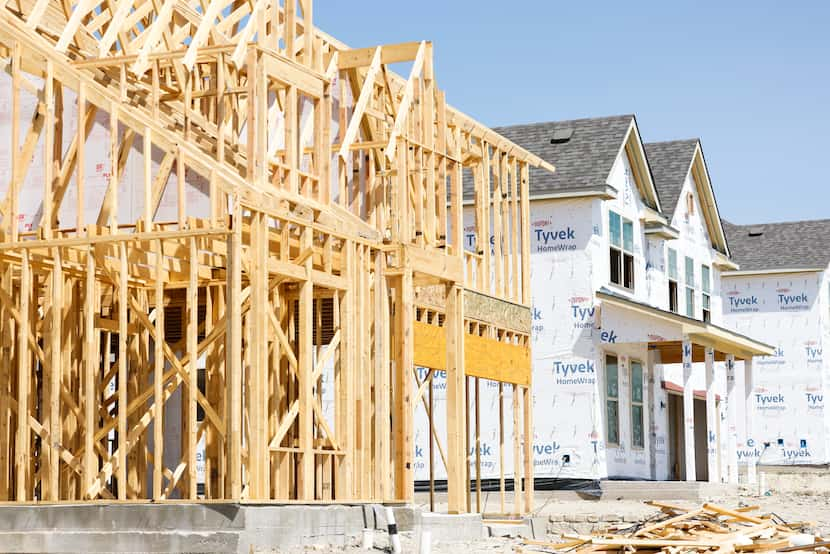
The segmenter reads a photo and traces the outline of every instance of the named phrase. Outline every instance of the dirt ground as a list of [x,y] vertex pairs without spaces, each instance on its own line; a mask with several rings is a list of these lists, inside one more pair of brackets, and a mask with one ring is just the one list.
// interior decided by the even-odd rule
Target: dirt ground
[[[543,494],[538,497],[536,516],[546,517],[550,522],[550,529],[559,529],[565,532],[589,532],[585,526],[595,529],[645,519],[656,514],[658,510],[642,502],[625,500],[574,501],[546,500]],[[807,494],[795,495],[772,494],[768,496],[739,495],[710,499],[713,503],[732,508],[750,505],[758,505],[762,508],[756,513],[773,513],[789,522],[813,522],[816,534],[830,538],[830,497]],[[432,544],[431,554],[442,554],[515,553],[523,541],[518,537],[492,537],[477,540]],[[345,553],[369,552],[360,548],[359,543],[344,547],[314,546],[291,550],[291,552]],[[402,552],[419,553],[419,540],[410,532],[401,532]],[[374,552],[388,551],[388,536],[377,531],[374,538],[375,546]],[[682,506],[694,506],[691,502],[679,501],[675,503]],[[551,541],[558,537],[551,531],[547,536]],[[608,520],[619,518],[619,523],[612,523]]]

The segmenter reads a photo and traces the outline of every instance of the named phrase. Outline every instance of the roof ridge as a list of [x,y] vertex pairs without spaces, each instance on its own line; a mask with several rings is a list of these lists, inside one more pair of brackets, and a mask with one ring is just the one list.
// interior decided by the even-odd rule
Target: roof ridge
[[691,143],[695,143],[702,142],[699,137],[691,137],[693,138],[681,139],[673,139],[661,141],[644,142],[644,146],[653,145],[665,145],[672,144]]
[[773,222],[763,222],[744,224],[738,224],[730,222],[724,218],[722,221],[734,227],[744,228],[745,227],[771,226],[788,225],[793,225],[809,223],[823,223],[830,224],[830,218],[824,218],[820,219],[809,219]]
[[595,122],[611,120],[616,120],[636,117],[632,112],[628,114],[621,114],[596,117],[592,117],[558,120],[541,121],[515,124],[492,126],[493,129],[517,128],[524,127],[541,126],[570,123]]

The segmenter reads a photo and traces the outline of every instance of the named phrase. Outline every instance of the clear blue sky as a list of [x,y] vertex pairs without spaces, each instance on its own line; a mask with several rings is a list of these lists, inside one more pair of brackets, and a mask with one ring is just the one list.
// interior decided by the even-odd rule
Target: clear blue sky
[[315,4],[316,25],[354,47],[427,39],[434,42],[437,78],[450,103],[490,126],[629,113],[635,113],[645,142],[700,137],[723,217],[738,223],[830,218],[830,179],[826,163],[830,157],[830,2],[717,1],[601,2],[430,0],[407,2],[383,0],[318,0]]

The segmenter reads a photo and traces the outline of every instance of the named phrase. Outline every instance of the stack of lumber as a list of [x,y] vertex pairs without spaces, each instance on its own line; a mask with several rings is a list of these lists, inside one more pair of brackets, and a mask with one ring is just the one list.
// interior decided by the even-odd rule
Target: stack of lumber
[[616,527],[589,535],[563,535],[561,542],[525,540],[520,552],[570,552],[583,553],[599,551],[614,552],[665,552],[670,553],[715,551],[721,553],[790,552],[803,551],[827,551],[830,543],[808,532],[813,525],[805,522],[788,523],[774,514],[755,514],[760,507],[752,506],[730,509],[711,504],[705,504],[697,508],[686,508],[659,502],[647,502],[660,509],[660,513],[638,524]]

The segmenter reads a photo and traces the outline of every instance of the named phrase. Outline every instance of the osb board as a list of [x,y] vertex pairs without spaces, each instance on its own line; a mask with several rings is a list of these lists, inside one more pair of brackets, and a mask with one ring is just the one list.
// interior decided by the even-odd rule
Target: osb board
[[498,327],[530,335],[531,329],[531,312],[529,308],[524,306],[476,292],[471,290],[464,290],[464,317],[492,324]]
[[415,301],[418,305],[430,307],[442,312],[445,310],[446,300],[446,287],[443,285],[433,285],[431,286],[420,286],[415,288]]
[[[493,325],[497,327],[525,334],[530,334],[531,324],[531,312],[529,308],[471,290],[464,290],[464,315],[465,319],[475,320]],[[430,307],[440,311],[444,311],[446,299],[445,288],[442,284],[435,286],[424,286],[416,288],[415,300],[417,304]]]
[[[531,369],[530,351],[528,347],[508,344],[492,339],[468,334],[464,335],[464,375],[521,385],[530,385]],[[414,321],[413,325],[415,354],[414,359],[416,365],[446,371],[447,352],[446,347],[446,328]]]

